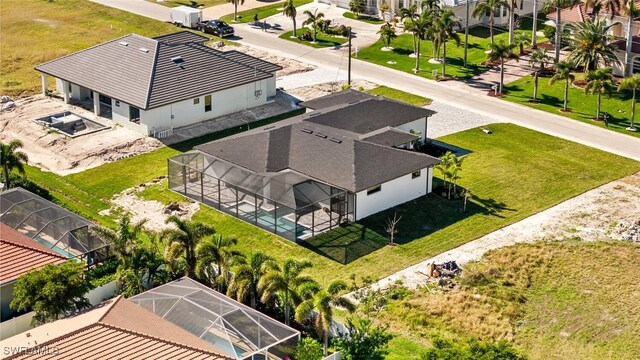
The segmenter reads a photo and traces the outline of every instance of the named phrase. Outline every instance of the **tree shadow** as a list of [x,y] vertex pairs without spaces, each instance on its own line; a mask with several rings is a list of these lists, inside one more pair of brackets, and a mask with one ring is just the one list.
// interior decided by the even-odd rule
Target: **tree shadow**
[[505,218],[506,217],[500,213],[507,211],[513,212],[518,210],[511,208],[509,208],[506,203],[498,201],[492,198],[484,199],[480,198],[476,196],[472,196],[473,200],[481,205],[484,209],[484,214],[493,216],[501,218]]
[[301,243],[302,246],[320,255],[328,258],[341,264],[345,265],[351,262],[369,254],[387,245],[387,239],[383,236],[358,223],[349,223],[351,224],[342,225],[334,229],[318,235]]

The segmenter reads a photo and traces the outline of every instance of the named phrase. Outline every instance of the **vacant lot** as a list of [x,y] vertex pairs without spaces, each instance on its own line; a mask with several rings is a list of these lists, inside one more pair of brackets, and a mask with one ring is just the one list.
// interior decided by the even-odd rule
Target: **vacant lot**
[[[223,235],[238,237],[241,251],[264,251],[279,259],[289,256],[309,259],[314,262],[313,276],[323,282],[337,277],[345,279],[352,273],[379,278],[486,234],[599,185],[640,170],[640,163],[513,125],[496,124],[488,126],[494,133],[490,135],[474,129],[439,139],[472,151],[465,161],[460,184],[470,189],[474,195],[466,213],[461,213],[462,202],[446,200],[437,195],[430,195],[369,218],[362,222],[316,238],[303,246],[289,242],[215,210],[203,206],[193,219],[213,224]],[[199,142],[230,135],[235,129],[226,132],[111,163],[76,174],[60,177],[30,168],[27,175],[52,191],[61,203],[72,209],[109,225],[114,220],[97,215],[99,211],[109,208],[113,195],[166,174],[166,158],[190,149]],[[395,212],[403,216],[398,228],[397,247],[385,246],[384,221]],[[166,201],[166,197],[157,192],[158,201]]]
[[508,340],[531,359],[633,359],[640,353],[640,308],[638,304],[640,289],[637,279],[640,274],[640,245],[626,242],[585,242],[578,240],[567,240],[560,242],[540,242],[532,244],[521,244],[487,253],[480,262],[466,266],[461,289],[444,294],[440,293],[432,294],[425,290],[415,292],[405,301],[392,303],[383,314],[383,318],[401,337],[392,344],[394,348],[410,346],[416,350],[411,354],[406,354],[405,359],[417,358],[429,343],[433,334],[456,339],[470,336],[486,340]]

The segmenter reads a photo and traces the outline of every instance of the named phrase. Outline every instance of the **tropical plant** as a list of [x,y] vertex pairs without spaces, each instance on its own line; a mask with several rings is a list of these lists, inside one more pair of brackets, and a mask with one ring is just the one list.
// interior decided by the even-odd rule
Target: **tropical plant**
[[447,42],[451,40],[458,46],[460,46],[461,41],[458,33],[453,29],[460,26],[460,23],[452,10],[448,9],[441,13],[435,22],[435,36],[437,37],[443,48],[443,55],[441,60],[442,66],[442,77],[446,78],[446,59]]
[[575,79],[575,75],[573,73],[575,66],[571,61],[567,60],[558,62],[555,66],[555,73],[549,82],[551,86],[558,81],[564,81],[563,109],[564,111],[568,111],[568,92],[571,81],[572,83]]
[[353,0],[349,3],[349,7],[350,11],[354,13],[357,19],[360,15],[365,9],[365,1],[363,0]]
[[298,289],[304,284],[309,283],[314,283],[314,281],[310,276],[300,274],[306,269],[312,267],[312,263],[306,260],[298,261],[292,258],[287,258],[283,263],[281,268],[275,261],[268,263],[269,271],[263,275],[258,284],[258,290],[262,295],[261,302],[266,303],[278,293],[280,293],[284,299],[283,303],[284,309],[285,324],[289,326],[290,320],[291,301],[295,307],[302,301],[298,293]]
[[25,174],[24,164],[28,163],[28,158],[27,154],[18,150],[23,147],[23,143],[19,140],[13,140],[7,143],[0,142],[0,162],[2,166],[5,185],[5,188],[11,188],[11,183],[10,174],[14,168],[21,174]]
[[515,34],[514,42],[519,48],[519,53],[521,56],[524,55],[524,50],[525,46],[527,46],[531,44],[531,40],[528,35],[524,32],[519,32]]
[[355,311],[356,307],[351,300],[341,295],[349,288],[344,281],[339,280],[331,283],[326,290],[322,289],[318,284],[312,283],[308,283],[301,286],[300,295],[306,299],[297,306],[295,314],[295,318],[299,323],[303,323],[307,319],[311,318],[315,311],[314,325],[319,336],[322,336],[323,340],[324,355],[327,356],[328,347],[329,329],[333,320],[333,307],[339,307],[351,312]]
[[319,13],[317,9],[312,13],[310,10],[305,10],[303,14],[307,16],[307,19],[303,22],[303,26],[311,25],[313,30],[313,42],[317,42],[317,34],[318,22],[322,20],[324,18],[324,14],[321,12]]
[[601,105],[601,98],[602,94],[606,94],[610,96],[616,86],[615,80],[612,74],[612,68],[602,68],[591,71],[587,74],[587,82],[585,88],[585,93],[590,94],[597,94],[597,110],[596,119],[600,119]]
[[133,252],[139,237],[144,230],[144,225],[149,220],[145,219],[132,224],[129,214],[124,214],[118,221],[116,229],[114,230],[106,228],[97,228],[96,230],[110,245],[110,250],[114,252],[122,264],[125,264],[127,259],[131,254]]
[[318,341],[313,338],[309,337],[305,337],[297,343],[296,348],[294,355],[296,360],[319,360],[323,359],[323,347]]
[[413,36],[413,53],[416,54],[417,48],[417,38],[416,33],[411,31],[410,26],[411,28],[411,19],[419,16],[417,9],[417,3],[413,3],[408,7],[404,7],[399,9],[400,18],[403,22],[404,26],[404,32],[412,32]]
[[491,44],[494,44],[494,34],[495,12],[500,10],[501,6],[508,6],[507,0],[482,0],[484,1],[477,2],[473,11],[472,16],[477,19],[482,19],[487,13],[489,17],[489,28],[490,34]]
[[234,21],[237,21],[238,15],[238,10],[237,10],[239,5],[243,5],[245,1],[246,0],[227,0],[228,3],[232,3],[234,6]]
[[488,341],[480,341],[474,338],[471,338],[465,341],[456,341],[446,340],[435,337],[432,341],[433,346],[426,351],[426,353],[421,356],[421,360],[442,360],[446,359],[467,360],[487,359],[504,360],[526,360],[527,357],[519,354],[509,342],[503,340],[496,343]]
[[197,262],[196,252],[195,250],[199,242],[206,236],[215,234],[214,227],[204,224],[191,222],[173,215],[166,219],[165,223],[175,225],[176,229],[168,231],[165,235],[166,242],[165,253],[165,257],[168,262],[173,263],[183,259],[185,263],[185,274],[190,277],[197,278],[196,270]]
[[296,21],[297,11],[294,1],[295,0],[286,0],[283,5],[283,10],[282,14],[292,19],[293,25],[293,37],[297,37]]
[[489,44],[489,52],[487,55],[487,59],[489,62],[500,61],[500,80],[499,84],[498,93],[503,93],[504,75],[504,66],[505,60],[512,59],[519,61],[519,57],[512,51],[516,44],[507,44],[502,39],[499,43]]
[[390,47],[391,40],[397,37],[394,27],[389,23],[385,23],[385,24],[381,26],[380,30],[376,33],[380,35],[380,40],[382,40],[385,45],[385,46],[388,50]]
[[630,126],[626,129],[632,131],[637,131],[634,125],[636,104],[636,93],[640,88],[640,74],[634,74],[633,76],[627,77],[622,80],[618,87],[618,91],[622,91],[629,90],[632,92],[631,115],[630,116]]
[[597,18],[594,20],[588,19],[583,22],[568,25],[572,30],[570,44],[567,48],[570,52],[568,59],[572,61],[578,66],[583,66],[585,72],[599,68],[603,64],[608,67],[616,64],[620,64],[620,60],[616,57],[615,53],[617,47],[609,43],[609,32],[611,28],[615,23],[607,25],[605,20]]
[[440,8],[440,0],[423,0],[420,5],[423,12],[427,10],[439,10]]
[[257,301],[261,296],[258,285],[264,274],[268,272],[270,263],[274,261],[272,257],[260,252],[256,253],[252,253],[248,259],[237,260],[241,263],[235,269],[234,274],[227,290],[227,295],[236,298],[238,301],[245,302],[249,301],[251,307],[256,309]]
[[217,286],[218,291],[223,292],[226,290],[227,284],[230,277],[230,268],[238,262],[244,255],[238,251],[231,248],[237,244],[238,240],[235,238],[228,238],[221,235],[214,236],[207,238],[198,244],[196,248],[196,254],[197,258],[196,271],[199,280],[211,287]]
[[547,64],[553,60],[548,56],[546,49],[535,49],[531,54],[528,61],[531,68],[536,68],[534,72],[534,78],[533,101],[537,103],[538,84],[539,76],[540,72],[544,71]]
[[[130,297],[143,292],[146,288],[155,287],[169,280],[170,275],[167,269],[166,263],[155,243],[145,245],[138,240],[134,248],[125,259],[125,263],[119,265],[116,274],[116,281],[118,285],[119,291],[124,297]],[[154,239],[153,234],[150,234],[150,238]]]
[[89,291],[90,287],[84,276],[84,264],[76,261],[69,261],[59,265],[50,264],[38,270],[32,270],[18,278],[13,288],[13,299],[10,303],[10,307],[19,311],[31,310],[35,312],[32,321],[32,325],[42,324],[46,322],[58,320],[62,316],[85,308],[90,305],[84,295]]
[[427,28],[432,24],[432,20],[428,12],[423,12],[418,16],[411,17],[407,23],[405,23],[409,26],[405,26],[405,30],[411,31],[416,41],[416,47],[414,52],[416,56],[416,64],[414,70],[416,73],[420,71],[421,42],[421,41],[426,35]]
[[357,317],[347,319],[347,334],[343,334],[336,342],[336,347],[341,350],[344,360],[359,360],[363,359],[370,360],[383,360],[388,354],[388,344],[394,336],[388,332],[386,327],[375,326],[371,320],[365,318]]
[[555,21],[555,48],[554,63],[560,62],[560,52],[562,44],[562,37],[563,31],[562,26],[561,13],[564,8],[572,8],[578,4],[581,0],[548,0],[542,5],[542,10],[546,13],[550,13],[555,11],[556,18]]

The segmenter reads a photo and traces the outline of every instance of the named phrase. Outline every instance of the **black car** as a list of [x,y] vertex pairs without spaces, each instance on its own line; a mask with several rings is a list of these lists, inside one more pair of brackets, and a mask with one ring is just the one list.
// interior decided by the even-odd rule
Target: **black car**
[[234,28],[229,25],[223,21],[219,20],[210,20],[208,21],[204,21],[199,23],[199,30],[205,33],[207,33],[222,37],[230,36],[234,36]]

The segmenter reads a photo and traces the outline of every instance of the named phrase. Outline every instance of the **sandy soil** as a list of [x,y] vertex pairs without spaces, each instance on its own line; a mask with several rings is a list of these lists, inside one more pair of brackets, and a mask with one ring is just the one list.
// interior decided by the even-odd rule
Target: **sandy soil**
[[276,72],[276,77],[281,77],[294,74],[302,73],[314,70],[316,68],[311,65],[303,63],[299,61],[279,56],[274,55],[265,51],[260,50],[241,45],[242,46],[226,46],[222,48],[222,51],[229,51],[236,50],[269,62],[274,63],[283,67],[283,69]]
[[425,274],[427,264],[455,260],[460,265],[480,259],[484,253],[490,250],[507,246],[522,242],[531,242],[543,240],[560,240],[568,238],[579,238],[586,241],[603,240],[620,240],[640,242],[640,172],[636,174],[617,180],[582,194],[523,220],[405,269],[377,282],[376,287],[385,288],[399,280],[408,287],[415,288],[425,283],[427,279]]
[[125,213],[129,213],[132,222],[135,223],[146,219],[147,221],[144,226],[148,231],[161,231],[175,228],[174,224],[166,224],[165,219],[173,214],[185,219],[190,219],[199,210],[200,206],[196,201],[190,201],[183,203],[176,203],[178,207],[177,209],[154,200],[146,200],[139,197],[138,193],[154,183],[144,184],[135,188],[131,188],[115,195],[111,200],[112,206],[110,209],[101,211],[100,214],[107,216],[115,213],[120,214]]
[[[47,98],[41,95],[36,95],[15,100],[18,106],[13,109],[0,113],[0,141],[9,141],[17,138],[23,142],[23,150],[29,157],[29,163],[45,170],[54,172],[61,175],[80,172],[90,168],[123,158],[147,152],[161,146],[161,142],[120,127],[106,129],[95,133],[83,135],[76,138],[71,138],[61,134],[52,132],[47,128],[32,121],[37,118],[69,110],[91,120],[95,120],[93,113],[79,107],[64,104],[60,99]],[[103,119],[96,120],[108,126],[112,125],[109,120]]]
[[[286,92],[295,97],[304,101],[321,97],[340,90],[342,86],[346,85],[346,81],[339,81],[335,82],[330,82],[290,89],[287,89]],[[356,80],[352,82],[352,88],[355,89],[369,90],[377,87],[380,85],[364,80]]]

